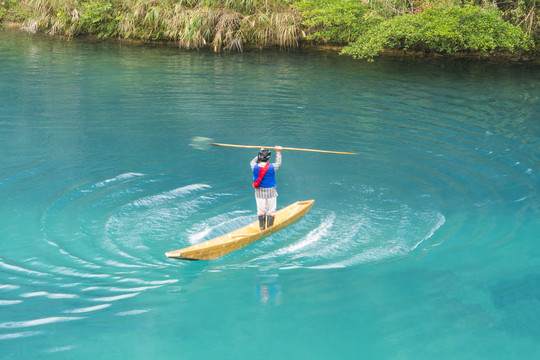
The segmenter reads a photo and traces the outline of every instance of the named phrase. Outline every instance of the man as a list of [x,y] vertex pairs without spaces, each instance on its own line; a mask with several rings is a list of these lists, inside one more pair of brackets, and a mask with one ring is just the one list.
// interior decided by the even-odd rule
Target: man
[[269,162],[271,154],[269,150],[261,148],[258,154],[250,163],[251,168],[253,172],[253,176],[255,191],[255,195],[257,206],[257,214],[261,231],[273,225],[276,213],[277,199],[275,172],[280,168],[282,159],[281,155],[282,147],[276,145],[276,162],[272,164]]

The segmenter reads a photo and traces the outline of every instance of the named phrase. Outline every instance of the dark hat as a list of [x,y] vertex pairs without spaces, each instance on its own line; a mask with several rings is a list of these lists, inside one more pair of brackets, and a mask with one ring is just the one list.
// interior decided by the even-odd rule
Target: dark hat
[[271,154],[271,151],[264,149],[262,151],[261,149],[258,155],[258,158],[259,162],[268,162],[270,158]]

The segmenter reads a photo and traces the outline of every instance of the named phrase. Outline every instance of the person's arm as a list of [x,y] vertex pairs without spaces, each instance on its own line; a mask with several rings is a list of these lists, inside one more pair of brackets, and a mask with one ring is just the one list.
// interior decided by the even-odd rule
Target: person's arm
[[255,155],[255,157],[250,163],[250,165],[252,170],[252,172],[257,163],[258,157],[258,153],[256,157]]
[[282,148],[281,146],[277,146],[275,147],[276,151],[276,160],[274,164],[274,170],[276,170],[280,168],[282,161],[282,156],[281,154]]

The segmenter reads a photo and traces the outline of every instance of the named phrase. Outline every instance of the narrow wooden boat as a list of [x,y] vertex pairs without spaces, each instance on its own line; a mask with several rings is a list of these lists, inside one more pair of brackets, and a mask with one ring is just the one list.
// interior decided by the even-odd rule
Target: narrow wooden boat
[[259,230],[259,224],[258,220],[248,225],[224,235],[215,238],[202,243],[178,250],[167,252],[166,257],[173,258],[191,260],[212,260],[244,247],[285,227],[296,221],[306,214],[313,204],[315,200],[308,200],[294,203],[278,211],[275,218],[274,225],[263,230]]

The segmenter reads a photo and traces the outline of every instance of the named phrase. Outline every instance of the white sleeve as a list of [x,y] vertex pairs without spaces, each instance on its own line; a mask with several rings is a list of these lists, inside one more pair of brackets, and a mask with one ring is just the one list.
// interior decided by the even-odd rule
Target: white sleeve
[[257,163],[258,158],[258,154],[250,163],[251,169],[253,170]]
[[274,164],[274,170],[276,170],[280,168],[281,167],[282,159],[281,152],[276,154],[276,160]]

